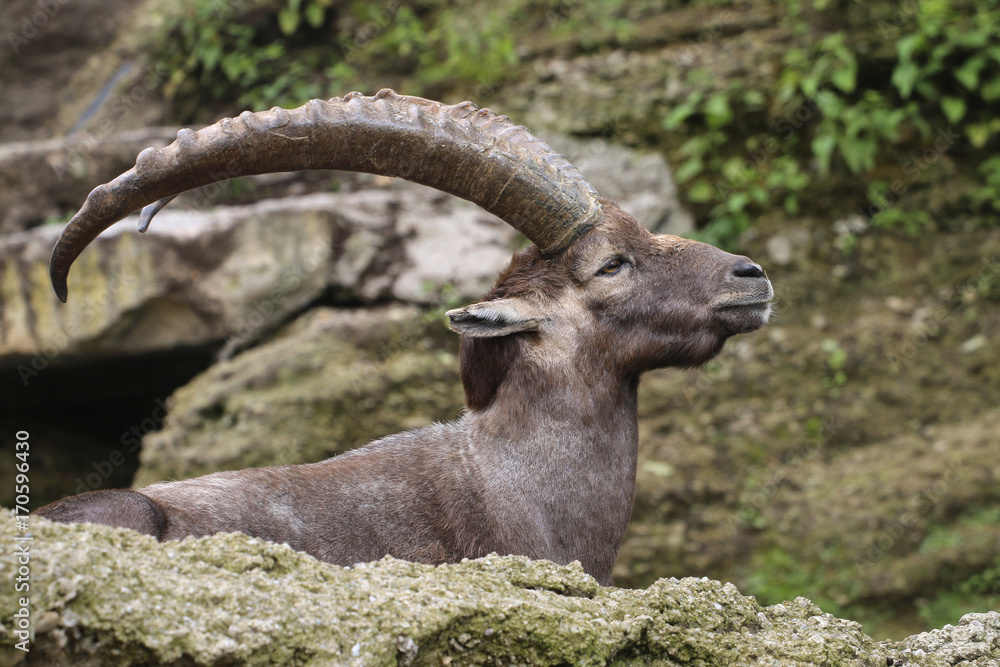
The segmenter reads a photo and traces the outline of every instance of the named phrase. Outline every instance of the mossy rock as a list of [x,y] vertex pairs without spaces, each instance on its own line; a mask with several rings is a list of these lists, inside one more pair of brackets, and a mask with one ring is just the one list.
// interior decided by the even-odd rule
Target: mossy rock
[[[444,664],[595,665],[617,664],[684,665],[754,664],[794,666],[885,665],[887,657],[905,658],[909,666],[986,665],[1000,658],[1000,613],[968,615],[959,625],[894,643],[875,643],[857,623],[827,615],[805,598],[764,608],[733,585],[705,579],[663,579],[644,590],[602,588],[575,563],[565,566],[513,556],[485,558],[437,567],[392,559],[345,568],[322,563],[290,548],[234,533],[162,543],[132,531],[92,525],[65,526],[29,516],[31,585],[30,611],[34,636],[25,655],[18,647],[16,615],[23,606],[12,586],[0,588],[0,663],[34,665],[379,665]],[[0,516],[0,538],[9,545],[24,534],[9,511]],[[13,582],[16,566],[12,548],[0,561],[0,577]]]
[[186,478],[228,469],[319,461],[394,432],[456,417],[463,406],[454,335],[445,330],[442,317],[426,317],[415,308],[396,307],[363,311],[315,309],[278,333],[272,341],[215,365],[176,392],[168,401],[169,412],[162,430],[144,437],[140,469],[133,484],[140,486],[163,480]]

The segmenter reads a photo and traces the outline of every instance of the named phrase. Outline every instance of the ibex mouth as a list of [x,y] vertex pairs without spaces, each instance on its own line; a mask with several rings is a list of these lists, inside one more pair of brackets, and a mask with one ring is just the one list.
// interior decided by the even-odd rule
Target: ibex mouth
[[728,293],[719,297],[713,302],[712,307],[715,310],[758,308],[769,307],[774,296],[773,289],[769,281],[764,280],[762,285],[759,288],[749,292],[742,292]]
[[773,290],[769,281],[762,279],[762,285],[752,291],[746,292],[738,292],[725,294],[714,301],[712,308],[718,315],[732,334],[747,333],[761,328],[766,325],[770,318],[773,295]]
[[759,300],[757,301],[749,301],[741,303],[734,303],[719,307],[715,310],[723,312],[745,313],[760,312],[765,312],[769,314],[772,305],[770,300]]

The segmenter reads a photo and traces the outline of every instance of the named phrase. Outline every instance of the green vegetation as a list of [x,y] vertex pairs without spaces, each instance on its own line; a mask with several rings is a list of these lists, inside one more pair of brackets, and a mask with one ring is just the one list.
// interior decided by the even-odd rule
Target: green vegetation
[[936,224],[929,211],[908,205],[908,195],[923,188],[943,163],[960,159],[980,172],[984,182],[967,195],[973,211],[987,224],[996,224],[1000,186],[1000,162],[993,156],[1000,125],[992,107],[1000,95],[1000,2],[964,3],[931,0],[906,6],[912,13],[889,3],[787,1],[790,34],[810,33],[826,11],[847,16],[850,25],[788,50],[775,83],[757,89],[734,85],[720,90],[706,72],[692,71],[685,82],[693,91],[687,102],[666,115],[662,125],[669,131],[684,130],[691,139],[679,150],[683,161],[676,172],[691,202],[707,210],[706,240],[731,244],[749,225],[754,215],[778,207],[797,214],[803,192],[813,184],[828,193],[832,185],[847,192],[847,199],[857,201],[857,209],[877,227],[901,229],[914,236]]
[[259,109],[275,105],[296,106],[312,98],[337,96],[353,89],[371,90],[389,81],[411,93],[431,94],[454,85],[476,86],[489,90],[503,82],[517,61],[512,26],[500,11],[468,13],[454,7],[389,2],[381,5],[358,1],[334,4],[332,0],[188,0],[167,10],[162,29],[152,49],[153,57],[172,73],[165,89],[183,118],[192,116],[198,108],[222,105]]
[[821,341],[821,347],[828,355],[827,362],[829,369],[829,374],[823,380],[824,385],[828,388],[832,398],[838,398],[841,394],[842,386],[846,383],[847,379],[845,369],[847,362],[847,353],[834,339],[826,338]]
[[[821,193],[837,195],[838,215],[860,213],[875,226],[916,236],[940,224],[959,225],[948,209],[957,205],[979,224],[996,224],[1000,201],[1000,160],[994,156],[1000,124],[991,107],[1000,97],[1000,0],[977,3],[930,0],[905,6],[884,2],[782,0],[783,29],[795,38],[769,78],[722,83],[710,72],[697,68],[684,72],[687,99],[663,114],[661,128],[648,139],[672,154],[684,195],[698,216],[704,240],[730,247],[761,213],[777,209],[791,216],[801,214],[804,200]],[[553,48],[586,52],[619,47],[637,38],[645,20],[665,10],[656,2],[627,6],[619,0],[522,0],[485,10],[469,0],[424,0],[415,3],[312,0],[185,0],[164,10],[164,23],[151,48],[152,57],[172,73],[164,90],[175,103],[180,119],[188,122],[204,107],[232,110],[298,105],[310,98],[340,95],[353,88],[369,92],[388,84],[411,93],[442,97],[454,92],[482,101],[525,73],[524,44],[551,43]],[[955,171],[959,160],[974,184],[929,211],[919,195],[942,170]],[[677,136],[688,137],[681,146],[670,146]],[[710,6],[724,8],[732,3],[711,1]],[[819,33],[816,26],[835,26]]]
[[[990,567],[971,575],[966,575],[949,589],[939,593],[920,608],[920,616],[926,623],[942,625],[966,613],[986,609],[996,609],[1000,604],[1000,557]],[[924,554],[947,552],[960,553],[973,548],[992,552],[995,538],[995,527],[1000,521],[1000,507],[987,507],[969,511],[951,526],[934,526],[921,544],[920,552]]]
[[834,615],[845,616],[845,611],[834,600],[824,585],[826,581],[816,567],[805,561],[797,554],[791,553],[775,545],[754,555],[761,565],[747,578],[746,587],[765,605],[775,604],[794,599],[799,596],[805,596],[818,602],[824,610],[829,609]]
[[322,93],[316,82],[316,73],[324,67],[317,52],[289,58],[289,46],[292,40],[313,41],[325,23],[329,0],[277,0],[220,2],[216,0],[187,0],[171,10],[152,48],[154,58],[171,73],[165,87],[166,96],[184,102],[185,114],[190,115],[197,106],[225,100],[241,105],[259,106],[268,103],[282,104],[294,99],[310,97]]

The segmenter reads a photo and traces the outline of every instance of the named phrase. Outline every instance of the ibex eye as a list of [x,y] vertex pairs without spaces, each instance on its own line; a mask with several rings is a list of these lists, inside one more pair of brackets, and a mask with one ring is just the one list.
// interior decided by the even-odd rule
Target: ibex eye
[[612,275],[620,271],[622,267],[627,263],[621,259],[613,259],[607,263],[598,271],[598,275]]

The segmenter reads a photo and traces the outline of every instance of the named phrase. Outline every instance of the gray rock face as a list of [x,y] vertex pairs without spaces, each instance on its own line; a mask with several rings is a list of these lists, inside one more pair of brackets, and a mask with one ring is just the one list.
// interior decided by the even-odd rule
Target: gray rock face
[[656,233],[684,234],[694,230],[694,217],[682,207],[671,169],[660,153],[634,151],[603,138],[581,139],[557,134],[549,142],[551,146],[562,153],[579,168],[602,196],[616,201],[627,211]]
[[[18,636],[18,616],[25,607],[11,586],[0,588],[0,663],[34,665],[326,665],[497,664],[542,665],[660,664],[827,666],[885,665],[890,657],[907,665],[987,667],[1000,659],[1000,613],[970,614],[954,625],[896,642],[875,643],[856,623],[826,614],[804,597],[764,608],[729,584],[703,579],[662,579],[643,591],[601,587],[576,564],[564,566],[512,556],[492,557],[437,567],[386,559],[349,568],[330,566],[288,548],[236,533],[162,544],[132,531],[89,525],[66,526],[31,517],[29,631]],[[10,512],[2,512],[0,534],[6,545],[22,534]],[[0,575],[8,582],[15,577],[15,558],[0,559]]]
[[[0,51],[0,82],[4,103],[0,105],[0,142],[30,139],[51,134],[54,118],[63,104],[77,92],[72,85],[73,76],[88,65],[95,52],[113,42],[120,29],[127,24],[131,14],[138,3],[115,0],[9,0],[0,5],[0,23],[3,27],[3,47]],[[89,103],[92,99],[93,90],[84,92]]]
[[48,227],[0,238],[0,364],[4,356],[37,354],[74,356],[138,353],[227,339],[251,341],[330,289],[346,300],[368,302],[389,299],[413,303],[437,302],[443,288],[472,300],[485,291],[510,256],[515,231],[475,206],[418,186],[337,194],[317,194],[207,211],[166,210],[159,215],[144,238],[134,231],[135,217],[124,220],[101,235],[75,264],[70,279],[69,303],[58,304],[47,281],[48,256],[60,230]]

